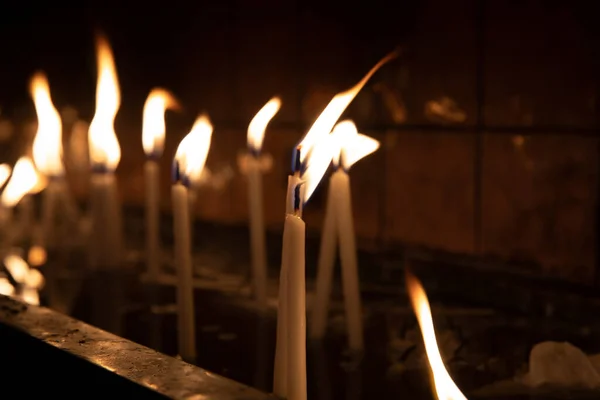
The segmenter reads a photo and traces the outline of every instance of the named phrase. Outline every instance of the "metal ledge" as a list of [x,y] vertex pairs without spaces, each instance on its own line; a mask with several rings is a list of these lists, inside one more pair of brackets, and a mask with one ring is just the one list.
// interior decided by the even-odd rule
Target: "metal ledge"
[[161,398],[201,400],[276,400],[277,398],[155,351],[46,308],[26,305],[13,299],[0,295],[0,354],[2,358],[4,387],[13,386],[23,394],[31,395],[38,390],[46,395],[54,394],[66,398],[106,395],[134,395],[138,398]]

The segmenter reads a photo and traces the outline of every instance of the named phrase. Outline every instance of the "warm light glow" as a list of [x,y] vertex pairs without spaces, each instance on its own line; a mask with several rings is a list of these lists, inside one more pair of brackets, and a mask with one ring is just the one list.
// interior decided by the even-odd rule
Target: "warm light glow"
[[113,171],[117,168],[121,155],[121,150],[114,129],[114,121],[120,105],[120,92],[116,70],[111,49],[107,41],[104,37],[97,38],[97,60],[98,78],[96,92],[96,111],[89,128],[89,150],[92,167]]
[[310,155],[308,162],[308,166],[301,178],[304,182],[303,199],[303,203],[306,203],[314,192],[330,164],[333,156],[339,151],[339,148],[335,139],[336,139],[332,134],[328,134],[319,139]]
[[179,108],[178,103],[172,94],[166,90],[159,88],[155,88],[150,93],[145,103],[143,113],[142,142],[144,151],[147,156],[160,157],[163,151],[166,131],[165,120],[164,114],[167,109],[175,109]]
[[302,150],[300,154],[300,160],[303,164],[313,148],[324,136],[329,134],[339,118],[351,102],[374,74],[379,69],[388,62],[398,56],[398,52],[394,51],[383,58],[364,76],[362,80],[353,87],[344,92],[337,94],[330,102],[322,112],[299,144]]
[[31,305],[35,305],[38,306],[39,304],[39,294],[37,290],[32,288],[23,288],[21,295],[22,300],[27,303]]
[[15,281],[19,283],[24,283],[28,275],[29,267],[26,262],[22,258],[17,255],[12,254],[8,255],[4,258],[4,264],[6,268]]
[[0,164],[0,187],[2,187],[6,182],[10,176],[12,170],[10,166],[7,164]]
[[24,286],[38,290],[44,287],[45,281],[44,277],[40,271],[36,269],[29,269],[25,277]]
[[15,289],[8,279],[4,277],[0,277],[0,294],[3,295],[7,296],[11,296],[15,293]]
[[28,255],[28,263],[33,267],[37,267],[41,266],[45,264],[47,259],[47,254],[45,248],[41,246],[37,245],[33,245],[29,250]]
[[26,157],[22,157],[16,163],[11,177],[0,198],[2,205],[6,207],[13,207],[38,184],[38,175],[30,158]]
[[197,181],[201,175],[205,165],[210,146],[213,127],[207,115],[201,115],[196,120],[191,130],[181,141],[176,152],[175,158],[179,171],[180,177],[189,182]]
[[427,356],[432,372],[436,392],[438,400],[466,400],[466,398],[456,385],[450,376],[444,364],[437,344],[431,312],[428,300],[424,290],[421,284],[416,277],[407,271],[406,276],[406,283],[413,309],[417,317],[422,334],[423,339]]
[[273,97],[270,101],[265,104],[252,120],[249,125],[247,139],[249,149],[259,152],[262,148],[263,141],[267,125],[279,110],[281,105],[281,100],[277,97]]
[[62,161],[63,148],[62,147],[62,122],[59,114],[52,102],[49,86],[46,76],[42,73],[36,73],[31,80],[30,85],[30,92],[34,101],[38,122],[37,132],[33,144],[33,159],[38,170],[43,174],[47,176],[60,176],[64,173],[64,169]]
[[332,135],[335,137],[335,141],[339,148],[334,155],[333,160],[334,166],[341,165],[346,171],[355,163],[361,159],[374,152],[381,146],[379,141],[363,134],[359,134],[356,127],[352,120],[344,120],[335,125]]

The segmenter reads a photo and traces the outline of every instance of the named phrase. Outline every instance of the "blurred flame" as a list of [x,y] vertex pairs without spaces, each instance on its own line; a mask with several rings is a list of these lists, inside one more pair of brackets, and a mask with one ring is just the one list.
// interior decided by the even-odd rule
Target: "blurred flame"
[[334,128],[332,134],[338,147],[333,158],[333,162],[335,166],[341,165],[346,171],[355,163],[361,159],[374,152],[381,146],[379,141],[363,134],[359,134],[353,121],[349,120],[345,120],[338,123]]
[[117,168],[121,155],[120,147],[114,129],[114,121],[120,105],[120,92],[116,70],[110,45],[104,37],[97,37],[97,60],[98,78],[96,92],[96,109],[94,117],[89,127],[89,144],[90,160],[93,166],[98,166],[113,171]]
[[21,157],[15,165],[11,178],[5,188],[0,197],[0,201],[4,207],[13,207],[38,184],[38,175],[30,158],[26,157]]
[[31,288],[27,288],[27,287],[22,289],[22,292],[21,297],[23,301],[29,304],[38,306],[40,302],[39,301],[39,294],[37,290],[38,289]]
[[24,283],[26,279],[29,269],[28,264],[20,256],[13,254],[7,255],[4,259],[4,264],[6,268],[15,281],[19,283]]
[[450,376],[444,365],[437,343],[430,307],[426,294],[419,280],[407,270],[406,273],[406,284],[413,309],[417,317],[423,338],[427,356],[432,372],[436,394],[439,400],[468,400],[456,385]]
[[278,97],[274,97],[262,107],[251,121],[248,128],[248,133],[247,137],[248,147],[253,150],[260,151],[262,147],[264,137],[266,128],[271,119],[272,119],[279,110],[281,105],[281,101]]
[[12,171],[11,167],[7,164],[0,164],[0,187],[2,187],[6,182],[10,176],[10,175]]
[[159,157],[163,152],[166,130],[164,113],[168,109],[175,109],[179,108],[179,104],[172,94],[165,89],[155,88],[150,93],[145,103],[143,113],[142,142],[144,151],[147,156],[154,156]]
[[35,74],[31,80],[30,85],[30,91],[34,101],[38,122],[37,132],[33,144],[33,159],[38,170],[43,174],[47,176],[59,176],[64,173],[64,169],[62,161],[63,148],[62,147],[62,122],[59,114],[52,102],[48,81],[45,75],[41,72]]
[[191,130],[181,141],[177,149],[175,156],[175,161],[181,175],[190,181],[195,181],[199,179],[204,168],[210,146],[213,127],[208,116],[203,114],[198,117]]
[[337,121],[351,102],[374,74],[379,69],[385,64],[399,55],[398,51],[394,51],[383,58],[364,76],[362,80],[353,87],[344,92],[337,94],[330,102],[315,121],[298,146],[302,148],[300,155],[300,160],[303,164],[313,148],[322,137],[329,134]]
[[47,259],[47,254],[45,248],[41,246],[37,245],[33,245],[29,250],[28,255],[28,263],[33,267],[37,267],[41,266],[45,264]]
[[44,277],[40,271],[36,269],[29,269],[25,277],[24,284],[27,288],[31,288],[34,289],[39,290],[44,287],[45,281]]
[[15,293],[15,289],[8,279],[4,277],[0,277],[0,294],[3,295],[7,296],[11,296]]
[[308,161],[308,165],[305,172],[302,175],[302,179],[304,183],[303,198],[303,203],[306,203],[314,192],[330,164],[332,159],[339,147],[335,139],[336,139],[331,133],[320,138],[315,145]]

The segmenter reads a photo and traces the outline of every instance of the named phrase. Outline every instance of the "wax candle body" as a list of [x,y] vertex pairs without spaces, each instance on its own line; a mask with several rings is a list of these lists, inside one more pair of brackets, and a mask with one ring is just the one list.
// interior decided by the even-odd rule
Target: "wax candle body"
[[42,214],[42,225],[43,241],[45,246],[50,249],[54,249],[65,246],[64,240],[73,232],[69,230],[74,228],[78,221],[78,211],[69,192],[66,180],[61,176],[49,177],[48,184],[43,193]]
[[19,240],[30,240],[33,232],[34,216],[32,197],[30,194],[26,194],[21,200],[18,204],[19,214]]
[[335,201],[337,213],[336,223],[339,236],[340,252],[340,258],[342,270],[342,280],[346,315],[348,330],[349,347],[353,350],[362,350],[363,346],[362,307],[361,303],[354,228],[351,201],[350,182],[348,174],[340,168],[331,176],[331,183],[336,199]]
[[328,191],[326,210],[321,237],[321,242],[318,263],[315,298],[312,305],[310,331],[310,337],[314,339],[320,339],[324,337],[326,331],[333,274],[337,245],[337,206],[335,202],[335,185],[330,181]]
[[160,216],[159,205],[159,167],[157,162],[153,160],[147,160],[144,167],[145,173],[145,182],[146,194],[145,198],[146,204],[146,225],[145,229],[146,235],[146,262],[148,275],[150,280],[157,280],[160,272],[161,260],[160,231],[159,220]]
[[262,180],[262,173],[260,167],[260,159],[249,155],[247,168],[249,205],[249,217],[251,249],[251,260],[253,276],[255,297],[259,306],[264,309],[266,307],[267,293],[267,274],[266,255],[265,232],[263,205]]
[[289,233],[289,257],[287,281],[288,293],[287,297],[288,315],[288,343],[287,347],[288,369],[287,383],[288,387],[287,400],[307,400],[306,355],[306,316],[305,293],[305,223],[301,218],[287,214],[285,224]]
[[57,211],[60,196],[60,192],[62,189],[58,180],[61,178],[50,178],[47,185],[42,194],[42,229],[44,246],[49,249],[54,249],[56,246],[56,238],[57,234],[55,233],[56,221],[56,209]]
[[91,179],[91,202],[92,224],[90,239],[91,253],[91,265],[95,268],[109,268],[120,267],[122,260],[123,244],[122,219],[114,173],[93,173]]
[[178,335],[179,353],[184,360],[191,363],[196,361],[195,324],[192,261],[190,235],[189,200],[187,187],[179,183],[172,185],[172,198],[174,225],[175,262],[178,280],[177,291],[178,329]]

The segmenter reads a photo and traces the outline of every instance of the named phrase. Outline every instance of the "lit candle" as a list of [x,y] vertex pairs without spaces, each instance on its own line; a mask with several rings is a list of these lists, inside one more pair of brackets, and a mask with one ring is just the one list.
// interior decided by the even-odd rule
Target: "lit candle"
[[189,134],[183,138],[177,149],[173,165],[172,205],[173,209],[173,222],[175,249],[175,262],[177,277],[178,341],[180,355],[185,361],[193,363],[196,358],[195,333],[195,322],[192,254],[190,236],[190,225],[188,188],[192,180],[202,172],[208,155],[213,128],[207,116],[203,115],[198,118]]
[[[41,72],[34,75],[30,83],[30,91],[35,105],[38,121],[37,132],[33,144],[33,158],[38,171],[48,179],[48,183],[43,193],[42,216],[42,230],[43,242],[47,248],[53,248],[58,244],[63,242],[68,233],[63,231],[57,232],[57,225],[65,226],[64,222],[76,223],[68,220],[74,217],[71,211],[74,206],[70,197],[64,177],[62,134],[62,122],[59,114],[52,102],[49,86],[46,76]],[[62,239],[57,241],[57,236]]]
[[[15,165],[11,176],[0,197],[0,202],[2,205],[2,218],[6,228],[11,217],[12,209],[24,199],[35,187],[38,183],[38,174],[34,167],[33,163],[29,157],[21,157]],[[20,225],[15,229],[11,225],[11,230],[7,232],[7,241],[11,242],[17,237],[23,234],[22,232],[25,228],[22,223],[28,223],[22,219],[32,219],[31,211],[28,211],[29,206],[27,205],[20,211],[24,214],[31,214],[29,215],[21,215]]]
[[284,227],[280,279],[278,317],[274,377],[274,393],[289,400],[305,400],[307,396],[306,379],[305,273],[304,252],[304,223],[301,218],[302,205],[310,198],[330,163],[336,148],[333,135],[329,134],[340,116],[373,74],[383,65],[397,56],[397,52],[392,52],[385,57],[364,76],[362,80],[349,90],[338,94],[333,98],[314,123],[297,147],[293,159],[293,174],[288,180],[286,215]]
[[249,218],[251,263],[254,285],[254,295],[258,305],[262,309],[266,308],[267,296],[267,271],[265,229],[262,184],[262,174],[267,164],[261,152],[266,126],[278,111],[281,105],[280,98],[274,97],[259,111],[249,124],[247,137],[248,153],[241,158],[240,165],[243,172],[247,175],[248,183]]
[[145,198],[146,204],[145,225],[146,237],[146,263],[149,280],[156,281],[159,275],[162,257],[160,238],[160,230],[159,223],[160,213],[159,166],[158,161],[163,152],[166,130],[164,114],[167,109],[173,109],[178,107],[176,100],[169,92],[163,89],[152,89],[145,103],[143,114],[142,141],[144,151],[147,157],[144,167],[146,194]]
[[311,331],[311,339],[321,339],[325,332],[335,257],[336,241],[339,240],[340,255],[342,271],[342,279],[349,344],[351,350],[360,351],[364,348],[361,304],[353,219],[351,203],[350,178],[347,171],[355,162],[379,149],[379,141],[358,133],[356,127],[352,121],[346,120],[337,124],[332,133],[338,149],[333,159],[334,172],[330,178],[326,213],[322,235],[317,277],[315,298],[312,310]]
[[90,262],[93,268],[104,267],[112,268],[121,265],[123,248],[121,212],[114,172],[119,164],[121,153],[120,147],[114,129],[114,121],[120,105],[120,93],[116,70],[111,49],[105,37],[97,37],[97,56],[98,78],[96,92],[96,111],[89,127],[89,150],[92,174],[91,179],[91,197],[90,201],[92,222],[90,238],[91,253]]

